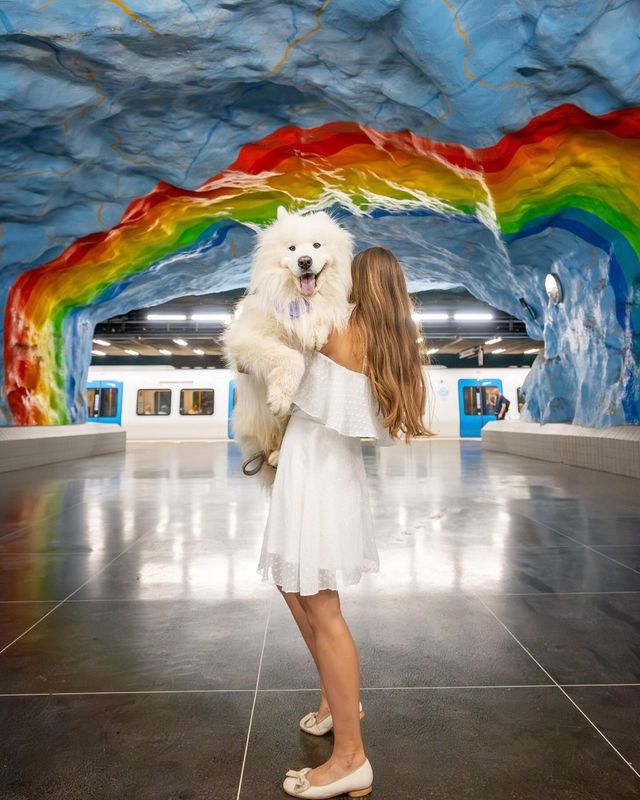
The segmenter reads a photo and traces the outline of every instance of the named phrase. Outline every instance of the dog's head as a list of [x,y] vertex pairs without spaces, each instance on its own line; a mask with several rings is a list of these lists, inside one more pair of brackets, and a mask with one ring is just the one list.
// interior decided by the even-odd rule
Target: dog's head
[[279,206],[276,220],[259,233],[250,288],[271,297],[273,301],[289,302],[301,298],[311,300],[316,296],[348,296],[351,285],[351,262],[353,245],[351,235],[324,211],[305,214],[291,213]]

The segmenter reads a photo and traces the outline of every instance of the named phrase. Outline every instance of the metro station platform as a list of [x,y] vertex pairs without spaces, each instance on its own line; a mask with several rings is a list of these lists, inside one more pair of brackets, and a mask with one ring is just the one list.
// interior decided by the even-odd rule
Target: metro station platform
[[[317,699],[314,669],[280,595],[255,574],[267,504],[254,481],[241,475],[238,451],[228,442],[133,443],[123,452],[5,473],[0,484],[0,792],[1,800],[123,800],[268,800],[285,797],[280,787],[286,770],[321,763],[329,754],[332,739],[306,737],[296,726]],[[343,591],[343,607],[361,653],[365,743],[375,772],[373,796],[379,800],[577,800],[632,800],[640,791],[640,487],[637,479],[484,450],[479,441],[431,441],[380,449],[365,445],[382,571]]]

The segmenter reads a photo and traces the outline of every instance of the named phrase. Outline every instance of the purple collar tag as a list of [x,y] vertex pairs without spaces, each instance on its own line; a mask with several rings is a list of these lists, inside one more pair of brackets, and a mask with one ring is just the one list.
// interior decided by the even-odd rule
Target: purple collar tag
[[310,312],[312,307],[311,303],[305,298],[291,301],[289,304],[289,309],[288,314],[291,319],[297,318],[301,316],[301,314]]

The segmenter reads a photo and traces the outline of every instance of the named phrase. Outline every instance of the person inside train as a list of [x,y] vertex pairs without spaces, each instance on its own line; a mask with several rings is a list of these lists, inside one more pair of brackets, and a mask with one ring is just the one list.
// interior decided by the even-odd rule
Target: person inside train
[[496,420],[504,420],[509,408],[510,402],[498,389],[496,395],[496,401],[495,405],[496,411]]

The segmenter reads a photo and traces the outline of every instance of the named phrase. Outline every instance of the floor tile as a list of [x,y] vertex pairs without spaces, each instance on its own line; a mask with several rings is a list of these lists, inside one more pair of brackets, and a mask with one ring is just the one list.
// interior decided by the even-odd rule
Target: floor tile
[[640,681],[640,594],[604,594],[600,595],[545,595],[521,597],[503,597],[483,598],[486,603],[559,683],[608,683]]
[[379,544],[380,572],[374,581],[380,591],[393,593],[446,592],[495,593],[614,591],[640,591],[640,575],[622,563],[618,564],[598,553],[579,545],[567,547],[514,547],[508,544],[479,545],[464,540],[452,541],[448,544],[433,544],[426,535],[413,537],[405,536],[393,541]]
[[640,684],[636,686],[591,687],[579,687],[566,689],[569,695],[608,738],[627,760],[634,764],[640,772]]
[[0,692],[83,691],[110,691],[176,689],[247,689],[255,686],[268,608],[262,601],[181,602],[153,601],[93,602],[66,602],[0,657]]
[[[363,686],[450,686],[465,685],[542,684],[550,682],[541,671],[476,599],[461,597],[412,596],[396,598],[392,596],[377,597],[356,593],[343,599],[343,612],[359,649]],[[275,598],[262,663],[261,684],[262,688],[311,688],[317,685],[316,673],[301,637],[282,599]]]
[[23,633],[58,604],[54,602],[0,602],[0,650]]
[[262,584],[256,572],[259,555],[255,542],[245,543],[219,543],[218,547],[202,544],[198,547],[183,547],[177,537],[172,550],[162,547],[154,551],[143,548],[133,548],[123,555],[80,590],[75,599],[192,599],[271,597],[267,587]]
[[31,600],[60,601],[76,590],[86,581],[112,559],[112,555],[81,553],[18,555],[4,553],[0,558],[0,600]]
[[0,698],[0,730],[10,730],[12,735],[0,738],[0,796],[5,800],[63,800],[131,798],[137,800],[155,800],[173,798],[185,800],[235,800],[253,699],[253,693],[207,693],[203,694],[158,694],[28,697]]
[[594,549],[610,558],[635,570],[640,574],[640,529],[637,538],[639,544],[632,546],[619,546],[615,547],[599,546],[594,546]]

